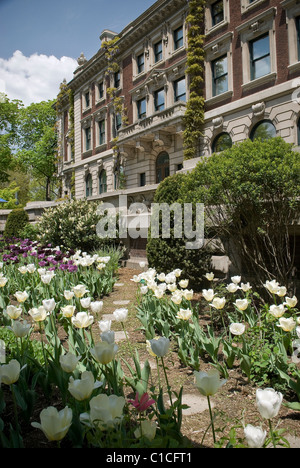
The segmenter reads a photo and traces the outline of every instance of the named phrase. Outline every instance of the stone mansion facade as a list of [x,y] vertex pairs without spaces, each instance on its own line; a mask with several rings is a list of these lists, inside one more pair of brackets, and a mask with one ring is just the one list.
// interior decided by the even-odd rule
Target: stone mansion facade
[[[61,162],[59,173],[62,180],[62,195],[70,197],[72,190],[75,197],[108,202],[118,206],[119,194],[128,195],[128,205],[140,201],[150,208],[156,188],[164,178],[179,171],[188,171],[199,159],[183,161],[183,119],[189,94],[188,76],[186,75],[188,16],[188,0],[157,0],[154,4],[119,33],[108,30],[102,32],[99,40],[104,41],[119,37],[116,59],[120,69],[113,74],[107,75],[108,60],[102,47],[89,61],[81,54],[73,78],[67,85],[74,95],[74,130],[71,139],[69,105],[68,98],[64,101],[60,120]],[[198,156],[209,155],[248,138],[280,136],[290,143],[300,146],[300,4],[299,0],[207,0],[205,15],[205,121]],[[115,113],[108,91],[113,86],[126,109],[127,123],[123,124],[121,116]],[[118,158],[114,151],[114,140],[118,137]]]

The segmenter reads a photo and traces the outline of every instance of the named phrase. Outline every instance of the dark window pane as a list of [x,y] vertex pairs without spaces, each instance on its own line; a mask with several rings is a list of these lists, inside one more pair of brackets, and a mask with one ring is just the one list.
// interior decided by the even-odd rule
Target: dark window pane
[[230,135],[226,133],[221,133],[223,134],[218,135],[214,141],[212,148],[213,152],[221,152],[232,147],[232,141]]
[[175,50],[183,46],[183,27],[180,27],[174,31],[174,46]]
[[165,96],[164,89],[163,89],[156,91],[154,96],[155,104],[155,111],[160,111],[164,109],[165,103]]
[[155,62],[162,60],[162,40],[154,45],[154,52],[155,58]]
[[266,121],[262,121],[256,125],[252,131],[251,135],[251,139],[253,140],[258,139],[265,140],[276,137],[276,129],[272,123],[273,122]]
[[183,78],[174,82],[174,93],[175,101],[186,101],[186,82],[185,78]]
[[213,96],[216,96],[225,92],[228,91],[228,73],[227,56],[216,60],[212,63],[213,86]]
[[269,34],[256,40],[250,42],[249,46],[250,48],[251,74],[251,79],[253,80],[269,74],[271,70],[270,49]]
[[219,0],[211,5],[212,23],[213,27],[214,26],[224,20],[224,13],[223,0]]

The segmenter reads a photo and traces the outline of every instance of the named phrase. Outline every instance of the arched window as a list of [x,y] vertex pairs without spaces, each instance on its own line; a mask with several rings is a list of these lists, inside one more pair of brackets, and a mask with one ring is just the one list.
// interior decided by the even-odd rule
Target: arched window
[[99,192],[100,194],[108,192],[107,191],[107,175],[105,170],[102,170],[99,175]]
[[88,174],[86,178],[86,197],[88,197],[92,196],[92,178],[91,174]]
[[224,132],[224,133],[219,134],[214,140],[212,146],[212,151],[213,153],[217,152],[221,152],[232,147],[232,140],[229,134]]
[[159,183],[164,180],[164,179],[170,175],[169,158],[169,156],[167,152],[163,152],[158,155],[156,162],[156,183]]
[[267,120],[264,120],[256,124],[252,130],[250,137],[253,142],[256,139],[266,140],[272,138],[276,137],[276,129],[272,122]]

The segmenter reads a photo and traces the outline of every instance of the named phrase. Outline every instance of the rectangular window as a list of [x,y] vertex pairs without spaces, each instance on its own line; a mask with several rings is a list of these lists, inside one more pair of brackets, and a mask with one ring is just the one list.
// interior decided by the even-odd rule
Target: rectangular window
[[179,101],[183,101],[186,102],[186,82],[185,78],[182,78],[174,82],[174,98],[175,102]]
[[115,115],[115,128],[114,137],[118,136],[117,135],[118,130],[119,131],[122,126],[122,115],[118,113],[118,114]]
[[159,111],[164,110],[165,106],[165,97],[164,88],[161,89],[155,92],[154,97],[155,111]]
[[160,41],[154,45],[154,53],[155,63],[161,60],[162,60],[163,56],[162,55],[162,41]]
[[228,91],[228,71],[227,56],[220,58],[212,62],[212,77],[213,81],[212,85],[213,91],[213,96],[217,96],[223,93]]
[[121,79],[120,71],[116,72],[115,71],[114,78],[114,84],[115,88],[119,88],[120,87]]
[[142,187],[146,185],[146,175],[145,173],[141,173],[140,176],[140,186]]
[[89,127],[85,129],[85,147],[86,151],[89,151],[91,148],[91,128]]
[[182,26],[178,28],[174,31],[174,49],[176,50],[182,47],[183,47],[184,42],[183,39],[183,28]]
[[87,92],[85,94],[85,106],[86,108],[90,107],[90,94],[91,93]]
[[146,99],[144,98],[138,101],[137,100],[137,104],[138,118],[141,119],[146,117]]
[[142,54],[137,57],[137,70],[138,74],[142,73],[145,69],[145,67],[144,54]]
[[224,9],[223,0],[219,0],[215,2],[211,5],[212,27],[218,24],[224,20]]
[[250,57],[251,79],[252,80],[259,78],[268,74],[271,72],[271,68],[270,45],[269,36],[268,34],[264,36],[252,41],[249,43]]
[[103,81],[99,83],[98,86],[99,99],[102,99],[104,96],[104,85]]
[[99,144],[101,145],[105,143],[105,120],[101,120],[103,121],[99,121]]
[[299,16],[295,18],[297,34],[297,45],[298,57],[298,61],[300,61],[300,16]]

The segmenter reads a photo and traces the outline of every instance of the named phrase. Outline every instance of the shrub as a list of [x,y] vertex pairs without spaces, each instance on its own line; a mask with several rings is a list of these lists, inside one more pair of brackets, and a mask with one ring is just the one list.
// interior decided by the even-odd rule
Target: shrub
[[29,221],[29,219],[28,215],[24,209],[13,209],[9,214],[6,223],[4,233],[4,238],[20,237],[22,231],[25,226]]
[[50,243],[53,245],[62,246],[67,249],[75,248],[83,251],[88,252],[107,246],[112,246],[118,243],[117,239],[115,240],[99,238],[96,231],[96,227],[101,218],[97,211],[99,203],[88,202],[85,199],[79,200],[74,199],[60,204],[52,208],[47,209],[40,218],[38,224],[38,228],[40,232],[39,241],[43,243]]
[[[170,238],[166,239],[162,238],[161,225],[161,218],[160,221],[160,234],[159,238],[152,238],[150,231],[148,237],[147,250],[148,262],[150,267],[154,268],[159,272],[168,272],[178,268],[182,270],[182,277],[189,279],[189,284],[192,288],[197,289],[201,287],[203,275],[210,269],[210,263],[211,255],[209,251],[203,248],[190,250],[186,249],[186,244],[187,240],[184,235],[178,239],[174,233],[174,213],[170,212]],[[159,204],[165,203],[170,206],[174,203],[179,203],[181,190],[186,176],[183,174],[177,174],[167,178],[160,184],[155,194],[154,203]]]
[[295,280],[295,253],[296,225],[300,215],[300,162],[299,153],[295,152],[292,147],[281,138],[273,138],[268,140],[247,140],[221,153],[217,153],[199,163],[195,169],[187,177],[181,191],[184,202],[204,202],[207,219],[216,230],[220,238],[229,237],[234,243],[242,263],[243,273],[256,278],[261,285],[266,277],[274,278],[287,287]]

